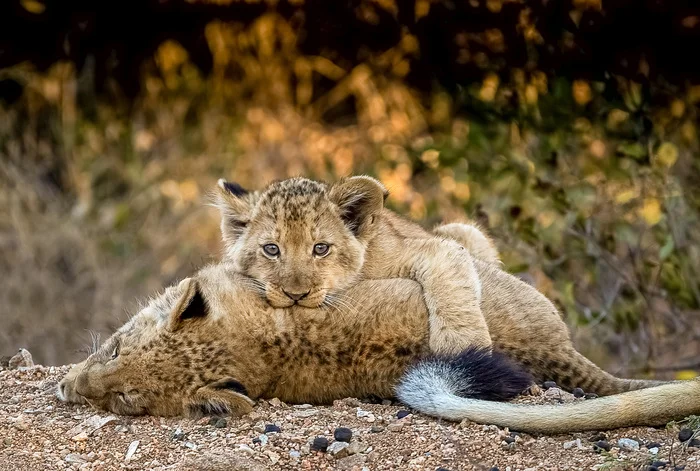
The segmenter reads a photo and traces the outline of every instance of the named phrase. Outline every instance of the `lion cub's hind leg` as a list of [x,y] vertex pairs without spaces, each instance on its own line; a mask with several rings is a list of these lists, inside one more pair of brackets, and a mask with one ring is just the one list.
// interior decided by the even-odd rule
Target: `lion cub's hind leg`
[[485,232],[475,224],[471,223],[449,223],[437,226],[433,230],[434,234],[454,240],[466,248],[473,257],[482,261],[500,265],[500,258],[494,242]]

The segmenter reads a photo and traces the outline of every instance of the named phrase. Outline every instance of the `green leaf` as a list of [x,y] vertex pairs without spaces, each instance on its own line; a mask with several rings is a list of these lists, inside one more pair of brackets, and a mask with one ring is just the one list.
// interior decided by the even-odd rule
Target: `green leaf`
[[661,261],[666,260],[673,252],[675,246],[673,238],[669,235],[667,236],[665,244],[660,248],[659,253],[659,257]]
[[632,157],[636,159],[640,159],[644,158],[647,154],[646,149],[640,143],[634,142],[636,143],[625,143],[618,146],[617,151],[627,156]]

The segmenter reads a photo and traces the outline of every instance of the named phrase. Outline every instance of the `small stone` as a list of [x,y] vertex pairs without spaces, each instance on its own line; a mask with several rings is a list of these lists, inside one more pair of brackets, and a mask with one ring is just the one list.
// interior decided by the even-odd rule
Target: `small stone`
[[3,444],[8,447],[12,445],[13,442],[11,438],[8,437],[3,439]]
[[585,395],[585,399],[593,399],[598,398],[598,395],[594,393],[586,393]]
[[186,441],[188,442],[185,442],[185,447],[186,447],[192,450],[196,450],[197,449],[197,445],[194,443],[190,441]]
[[581,448],[581,444],[580,439],[578,439],[574,440],[568,441],[563,444],[564,449],[569,449],[574,447],[575,445],[577,448]]
[[93,415],[68,431],[66,435],[70,437],[73,437],[83,432],[87,433],[88,436],[93,434],[94,432],[107,425],[117,422],[119,420],[116,416],[112,415],[104,417],[100,415]]
[[296,460],[300,459],[301,455],[301,454],[299,451],[295,450],[290,450],[289,453],[291,459]]
[[[451,470],[447,470],[449,469],[442,467],[440,467],[435,470],[437,471],[449,471]],[[494,468],[491,468],[491,471],[494,471]],[[495,468],[495,471],[498,471],[498,468]]]
[[267,434],[270,433],[277,433],[281,432],[281,428],[278,426],[274,424],[266,424],[263,433]]
[[178,427],[171,435],[171,439],[176,441],[180,441],[185,439],[187,434],[180,428]]
[[28,368],[34,366],[34,364],[31,353],[27,350],[23,348],[20,348],[17,354],[10,358],[8,364],[9,369]]
[[239,445],[239,450],[251,456],[255,455],[255,451],[247,445],[243,444]]
[[277,398],[273,398],[268,401],[271,406],[278,408],[287,406],[286,403],[283,402]]
[[659,449],[661,448],[661,444],[657,442],[650,442],[645,445],[645,447],[648,449],[656,448]]
[[226,419],[224,418],[218,418],[218,420],[214,423],[214,427],[217,428],[225,428],[227,425],[228,424]]
[[351,443],[350,442],[348,449],[348,453],[351,455],[361,453],[367,450],[369,446],[366,444],[357,440]]
[[628,438],[620,438],[617,443],[618,447],[624,450],[629,451],[638,451],[640,446],[639,447],[639,442],[636,441]]
[[653,466],[657,468],[662,468],[667,466],[668,464],[667,462],[658,460],[659,461],[653,461],[651,464],[651,466]]
[[659,452],[659,448],[657,447],[650,447],[652,448],[648,448],[649,453],[653,455],[657,455]]
[[402,419],[411,414],[411,412],[406,410],[399,410],[396,415],[397,419]]
[[334,440],[341,442],[350,442],[352,438],[352,430],[348,428],[344,427],[337,427],[334,432]]
[[657,467],[652,466],[648,466],[646,469],[646,471],[659,471]]
[[546,390],[544,394],[545,398],[550,399],[554,399],[561,400],[562,396],[562,391],[560,388],[556,387],[551,387]]
[[509,444],[512,443],[514,443],[516,441],[514,437],[510,436],[507,436],[502,440]]
[[310,448],[313,451],[317,451],[326,452],[328,448],[329,444],[328,439],[324,437],[316,437],[313,441]]
[[373,415],[369,412],[358,408],[357,411],[356,416],[359,418],[370,417],[368,416]]
[[140,441],[136,440],[136,441],[131,442],[129,446],[125,455],[125,460],[128,461],[132,458],[136,451],[139,445]]
[[270,460],[272,465],[274,465],[278,463],[280,458],[279,454],[273,451],[269,450],[265,451],[266,456],[267,455]]
[[611,449],[611,445],[605,440],[600,440],[595,442],[593,446],[594,450],[598,452],[603,451],[610,451]]
[[700,439],[691,439],[688,444],[689,447],[700,448]]
[[29,429],[29,425],[25,420],[21,419],[20,419],[13,423],[14,428],[21,431],[26,431]]
[[373,433],[379,433],[384,431],[384,427],[383,426],[375,425],[371,427],[370,431]]
[[348,447],[349,449],[349,444],[345,442],[340,442],[336,441],[329,445],[327,449],[328,453],[337,458],[341,458],[349,455]]
[[544,389],[557,388],[557,383],[553,381],[545,381],[543,384]]
[[404,426],[404,422],[396,422],[392,423],[387,426],[387,430],[388,430],[392,432],[397,432],[402,430]]
[[258,437],[259,443],[263,446],[267,445],[267,444],[269,440],[268,436],[264,434],[263,434]]
[[581,398],[585,397],[585,393],[583,389],[577,387],[573,389],[572,394],[577,398]]
[[392,401],[388,399],[383,399],[381,403],[382,405],[386,406],[390,406],[392,405]]
[[310,409],[306,410],[304,410],[298,411],[294,413],[294,416],[300,418],[308,418],[318,414],[319,412],[318,410]]
[[70,453],[65,456],[64,460],[69,463],[74,463],[81,464],[86,462],[81,455],[72,453]]
[[685,442],[689,440],[690,440],[694,433],[692,429],[686,428],[682,428],[684,429],[681,429],[678,435],[678,437],[681,442]]
[[76,435],[71,438],[71,440],[78,442],[88,441],[88,434],[84,431]]

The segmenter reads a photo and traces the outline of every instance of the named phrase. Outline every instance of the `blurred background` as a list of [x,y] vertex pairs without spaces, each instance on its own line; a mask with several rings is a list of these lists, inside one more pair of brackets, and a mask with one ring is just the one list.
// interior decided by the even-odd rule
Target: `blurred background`
[[612,372],[625,375],[685,378],[700,370],[700,167],[698,133],[700,102],[700,10],[689,0],[570,0],[341,0],[159,0],[86,2],[50,0],[4,0],[0,8],[0,355],[26,346],[43,365],[81,361],[95,334],[106,335],[137,309],[138,301],[221,255],[217,212],[207,205],[207,196],[220,176],[257,189],[274,179],[297,175],[329,180],[364,172],[380,178],[391,189],[390,206],[430,227],[442,221],[473,219],[483,224],[496,239],[507,269],[536,286],[559,306],[581,352]]

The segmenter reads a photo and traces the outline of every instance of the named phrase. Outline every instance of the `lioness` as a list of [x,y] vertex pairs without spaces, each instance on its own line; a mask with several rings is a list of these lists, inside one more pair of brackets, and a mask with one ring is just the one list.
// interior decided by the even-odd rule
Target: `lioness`
[[[538,291],[499,269],[495,249],[479,230],[449,224],[435,230],[441,237],[429,233],[413,222],[403,219],[384,207],[385,187],[371,177],[352,177],[330,185],[298,177],[273,183],[261,192],[249,192],[236,184],[219,181],[217,204],[222,214],[222,233],[226,249],[226,255],[274,307],[336,305],[346,312],[354,310],[342,307],[349,302],[343,291],[362,279],[411,278],[421,283],[430,315],[429,346],[434,353],[454,353],[474,347],[494,348],[511,356],[539,379],[551,379],[569,390],[578,387],[601,396],[661,384],[655,381],[619,379],[601,370],[573,348],[567,329],[555,307]],[[480,257],[472,257],[455,242],[444,237],[459,239]]]
[[[273,309],[231,265],[220,264],[207,267],[155,298],[106,341],[97,352],[71,370],[58,387],[58,396],[65,401],[86,403],[121,414],[176,415],[210,413],[246,414],[252,407],[253,399],[278,397],[287,402],[325,403],[348,396],[390,396],[395,392],[402,401],[421,412],[456,420],[466,419],[527,432],[556,433],[637,425],[659,425],[700,411],[700,380],[682,382],[561,406],[520,405],[486,401],[477,398],[504,399],[512,396],[529,384],[530,378],[495,354],[472,350],[455,359],[428,358],[428,315],[419,284],[405,279],[363,281],[348,290],[346,298],[355,315],[346,317],[332,306],[312,309],[297,305]],[[488,281],[501,296],[513,280],[494,267]],[[506,337],[507,324],[492,324],[495,347],[503,347],[498,339]],[[520,314],[520,305],[502,305],[505,318]]]

